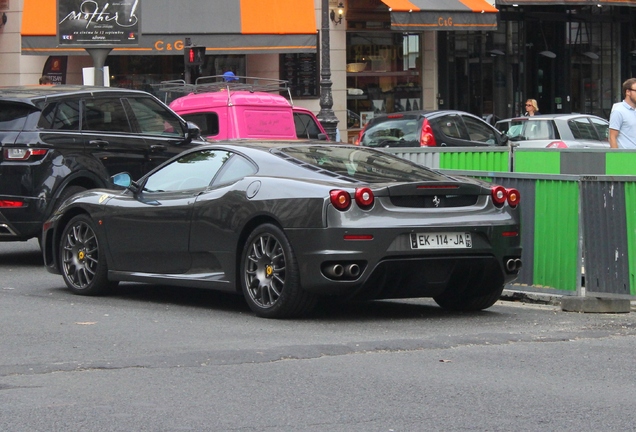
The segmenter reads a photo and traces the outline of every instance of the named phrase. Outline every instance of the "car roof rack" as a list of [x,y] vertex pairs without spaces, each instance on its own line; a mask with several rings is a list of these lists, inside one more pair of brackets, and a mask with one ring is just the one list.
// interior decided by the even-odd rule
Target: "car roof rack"
[[275,94],[287,93],[288,100],[293,105],[290,87],[288,81],[276,79],[242,76],[237,76],[229,71],[222,75],[206,76],[200,77],[196,79],[194,84],[189,84],[182,80],[175,80],[163,81],[158,84],[152,84],[157,90],[169,93],[193,94],[223,91],[227,91],[229,99],[231,92],[238,91],[258,92],[277,93]]

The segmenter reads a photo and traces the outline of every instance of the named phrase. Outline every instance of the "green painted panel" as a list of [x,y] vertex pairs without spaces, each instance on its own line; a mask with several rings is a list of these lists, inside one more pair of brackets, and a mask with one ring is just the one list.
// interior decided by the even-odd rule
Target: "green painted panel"
[[552,151],[522,151],[516,150],[514,153],[514,172],[523,173],[559,174],[560,174],[560,152]]
[[534,256],[533,281],[534,285],[549,287],[560,290],[571,291],[576,291],[578,274],[577,269],[578,261],[579,229],[579,196],[578,183],[574,181],[542,180],[537,180],[536,184],[534,242]]
[[440,169],[465,170],[483,171],[496,172],[509,172],[509,152],[505,151],[496,152],[490,151],[474,151],[458,152],[455,151],[451,152],[443,152],[439,153],[440,159]]
[[623,151],[614,152],[609,150],[606,154],[606,175],[636,175],[636,153]]
[[628,248],[630,295],[636,295],[636,183],[632,182],[627,182],[625,185],[625,200],[626,212],[627,240]]

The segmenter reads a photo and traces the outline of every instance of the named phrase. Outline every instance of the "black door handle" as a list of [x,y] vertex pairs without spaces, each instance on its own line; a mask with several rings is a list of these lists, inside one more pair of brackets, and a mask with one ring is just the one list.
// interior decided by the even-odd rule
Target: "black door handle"
[[167,148],[166,146],[162,145],[155,144],[150,146],[150,150],[153,152],[161,151],[165,151]]

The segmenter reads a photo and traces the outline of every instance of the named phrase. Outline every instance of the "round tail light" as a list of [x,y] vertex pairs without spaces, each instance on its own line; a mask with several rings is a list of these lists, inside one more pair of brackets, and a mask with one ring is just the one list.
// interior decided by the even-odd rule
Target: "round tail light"
[[374,201],[374,195],[371,189],[366,187],[356,189],[355,194],[355,200],[357,204],[360,208],[365,209],[369,208],[373,205]]
[[520,194],[518,190],[513,188],[511,188],[506,190],[507,194],[507,200],[509,205],[514,208],[519,204],[520,200]]
[[333,206],[340,211],[344,211],[348,209],[351,203],[351,198],[348,192],[341,190],[331,190],[330,193],[330,200]]
[[493,198],[493,203],[498,207],[502,207],[506,201],[507,199],[507,193],[506,189],[502,186],[494,186],[491,190],[492,200]]

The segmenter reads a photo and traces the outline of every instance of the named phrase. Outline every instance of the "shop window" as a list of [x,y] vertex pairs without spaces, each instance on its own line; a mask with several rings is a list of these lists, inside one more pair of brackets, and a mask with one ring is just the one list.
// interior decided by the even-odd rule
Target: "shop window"
[[420,35],[378,31],[370,32],[347,32],[347,89],[348,127],[354,129],[364,126],[359,119],[371,117],[378,114],[422,109],[422,94],[420,68],[421,58],[421,44]]

